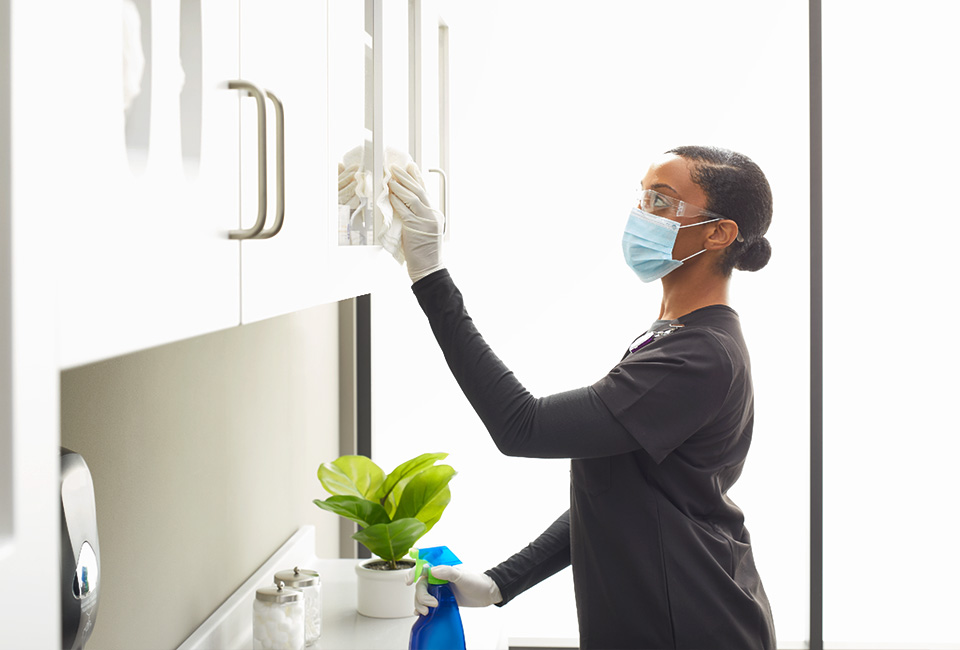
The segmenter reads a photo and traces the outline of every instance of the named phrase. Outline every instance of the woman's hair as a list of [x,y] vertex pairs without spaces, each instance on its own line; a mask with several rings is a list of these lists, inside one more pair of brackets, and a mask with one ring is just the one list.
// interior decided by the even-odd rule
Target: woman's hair
[[720,260],[720,271],[728,277],[734,268],[746,271],[756,271],[767,265],[773,249],[765,236],[772,220],[772,193],[766,178],[761,169],[749,158],[741,154],[721,148],[700,146],[683,146],[667,151],[694,163],[691,173],[692,180],[705,191],[708,201],[707,210],[717,213],[736,222],[744,242],[735,241],[728,247],[726,255]]

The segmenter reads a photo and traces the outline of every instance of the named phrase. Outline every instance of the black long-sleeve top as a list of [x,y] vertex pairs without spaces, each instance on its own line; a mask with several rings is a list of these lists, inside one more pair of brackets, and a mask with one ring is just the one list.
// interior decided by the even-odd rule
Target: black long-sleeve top
[[753,432],[753,394],[748,356],[735,311],[723,305],[708,306],[671,322],[658,321],[629,350],[604,378],[589,386],[538,399],[530,394],[483,340],[466,310],[461,295],[447,270],[440,270],[412,286],[454,376],[500,450],[506,455],[545,458],[571,458],[571,506],[540,537],[514,556],[487,572],[499,586],[504,603],[556,572],[572,564],[582,648],[608,649],[701,648],[743,650],[775,648],[773,617],[756,568],[742,513],[725,494],[740,475]]

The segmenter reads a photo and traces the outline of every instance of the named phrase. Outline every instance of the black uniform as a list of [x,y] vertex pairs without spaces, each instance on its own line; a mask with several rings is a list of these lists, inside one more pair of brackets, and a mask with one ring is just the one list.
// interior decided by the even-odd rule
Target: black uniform
[[626,353],[618,365],[595,385],[538,399],[530,395],[479,335],[448,272],[442,269],[412,285],[457,382],[503,453],[513,456],[571,459],[571,508],[525,549],[488,572],[500,588],[503,603],[572,563],[582,649],[638,649],[768,650],[776,646],[769,604],[756,569],[742,513],[725,494],[739,476],[750,444],[753,422],[753,396],[749,360],[735,311],[721,304],[699,309],[672,322],[660,321]]

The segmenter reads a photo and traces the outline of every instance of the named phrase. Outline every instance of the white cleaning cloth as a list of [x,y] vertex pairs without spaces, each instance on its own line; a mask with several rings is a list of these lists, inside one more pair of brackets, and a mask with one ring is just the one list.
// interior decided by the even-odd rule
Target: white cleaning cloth
[[343,161],[339,166],[338,189],[339,193],[338,204],[348,206],[354,210],[364,204],[369,204],[370,200],[369,196],[372,195],[370,172],[364,168],[365,156],[364,146],[360,145],[345,153],[343,157]]
[[403,151],[387,147],[384,152],[383,165],[383,176],[380,191],[376,199],[376,204],[379,208],[375,230],[378,243],[394,257],[398,263],[403,264],[405,259],[401,244],[402,224],[399,218],[395,218],[394,211],[389,198],[389,190],[388,183],[393,177],[391,170],[394,164],[406,171],[410,165],[417,166],[409,154]]

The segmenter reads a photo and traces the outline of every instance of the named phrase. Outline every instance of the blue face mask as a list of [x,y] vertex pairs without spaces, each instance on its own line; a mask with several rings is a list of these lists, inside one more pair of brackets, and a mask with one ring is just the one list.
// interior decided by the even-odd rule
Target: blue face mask
[[625,260],[643,282],[651,282],[661,278],[680,266],[686,261],[706,251],[706,249],[680,260],[673,260],[673,249],[679,229],[707,224],[720,219],[713,219],[699,223],[682,226],[677,222],[633,208],[630,213],[624,232],[622,243]]

